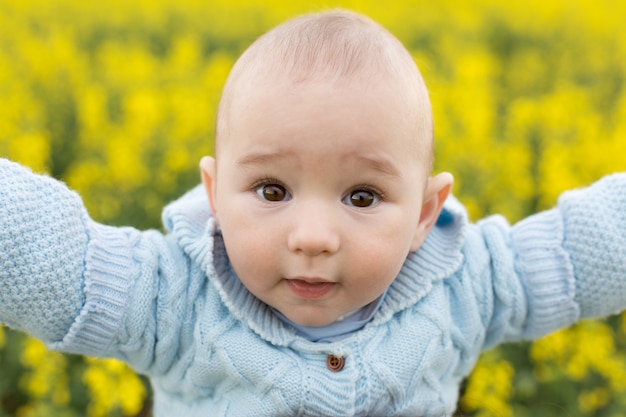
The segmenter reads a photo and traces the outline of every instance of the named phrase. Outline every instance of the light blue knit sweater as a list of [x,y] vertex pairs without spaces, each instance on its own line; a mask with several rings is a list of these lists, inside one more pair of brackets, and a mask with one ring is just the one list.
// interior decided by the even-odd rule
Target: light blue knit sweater
[[[102,226],[89,219],[78,196],[60,183],[0,159],[0,321],[49,342],[51,348],[90,355],[118,357],[150,377],[155,390],[155,416],[352,416],[356,415],[439,416],[454,413],[460,381],[470,372],[481,350],[505,341],[537,337],[586,317],[608,315],[626,306],[626,175],[609,176],[589,188],[563,194],[557,208],[529,218],[511,228],[502,217],[491,217],[476,224],[468,224],[463,208],[452,198],[445,206],[453,221],[432,231],[421,250],[410,255],[373,319],[362,329],[335,343],[312,343],[297,336],[272,314],[272,310],[249,294],[232,273],[220,235],[216,232],[203,191],[198,187],[164,210],[164,222],[168,233]],[[330,372],[325,361],[330,353],[346,359],[341,372]]]

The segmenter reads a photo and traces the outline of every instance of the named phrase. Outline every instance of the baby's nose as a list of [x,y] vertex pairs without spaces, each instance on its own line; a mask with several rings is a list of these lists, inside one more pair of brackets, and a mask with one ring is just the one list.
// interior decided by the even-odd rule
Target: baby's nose
[[339,250],[340,242],[340,235],[335,222],[328,213],[318,211],[314,213],[304,214],[295,221],[294,225],[289,234],[288,241],[288,247],[292,252],[301,253],[308,256],[316,256],[322,254],[333,254]]

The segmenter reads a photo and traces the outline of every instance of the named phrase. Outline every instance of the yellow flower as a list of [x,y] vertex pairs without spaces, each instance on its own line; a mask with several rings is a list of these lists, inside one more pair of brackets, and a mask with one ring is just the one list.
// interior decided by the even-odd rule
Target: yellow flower
[[44,404],[48,403],[55,406],[64,406],[70,401],[69,381],[66,369],[67,365],[67,361],[64,355],[58,352],[48,351],[40,340],[30,339],[26,339],[24,348],[20,357],[21,362],[29,371],[25,373],[19,382],[24,391],[31,397],[31,404]]
[[[0,0],[0,156],[14,159],[40,171],[53,171],[81,194],[91,215],[99,221],[157,227],[162,206],[198,182],[197,160],[213,149],[215,112],[222,87],[235,59],[254,38],[273,25],[296,14],[320,9],[306,0],[111,0],[105,3],[74,0]],[[626,151],[626,104],[623,58],[626,54],[626,31],[622,30],[626,2],[607,0],[528,0],[522,1],[476,0],[472,2],[408,0],[330,0],[323,7],[348,7],[364,12],[387,27],[407,45],[425,77],[432,99],[436,137],[436,169],[452,171],[456,175],[455,192],[475,219],[498,211],[513,221],[553,205],[561,191],[586,184],[609,172],[623,170]],[[543,384],[561,384],[575,381],[578,393],[565,400],[589,415],[619,403],[626,390],[626,318],[619,323],[589,322],[555,333],[533,343],[529,349],[532,370],[521,370]],[[57,415],[50,407],[69,402],[68,361],[29,339],[20,358],[21,376],[15,384],[30,401],[18,410],[18,416]],[[119,362],[90,361],[83,377],[91,396],[89,415],[132,414],[140,408],[146,394],[140,379]],[[469,380],[463,406],[481,416],[509,416],[517,401],[511,364],[519,362],[495,350],[484,355]],[[0,327],[0,348],[14,343]]]
[[611,394],[607,389],[603,388],[597,388],[595,389],[581,392],[578,397],[578,404],[581,410],[587,413],[593,413],[599,409],[607,404],[611,398]]
[[509,402],[513,393],[512,380],[514,374],[514,370],[510,363],[504,360],[493,357],[489,354],[485,354],[478,363],[468,381],[465,392],[461,401],[462,410],[468,412],[476,412],[476,416],[487,417],[505,417],[512,416],[512,411]]
[[117,410],[128,416],[132,416],[138,413],[141,409],[146,396],[145,387],[137,375],[124,364],[115,360],[98,360],[90,359],[88,368],[84,372],[83,379],[89,390],[91,398],[88,411],[88,417],[97,417],[106,416]]

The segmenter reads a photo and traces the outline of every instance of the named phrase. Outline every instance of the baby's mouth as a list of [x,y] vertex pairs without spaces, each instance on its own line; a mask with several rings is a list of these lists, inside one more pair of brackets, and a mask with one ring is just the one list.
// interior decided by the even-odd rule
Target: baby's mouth
[[314,278],[316,279],[301,278],[296,278],[292,279],[287,279],[286,281],[289,288],[296,296],[309,299],[315,299],[323,297],[333,290],[337,284],[336,283]]

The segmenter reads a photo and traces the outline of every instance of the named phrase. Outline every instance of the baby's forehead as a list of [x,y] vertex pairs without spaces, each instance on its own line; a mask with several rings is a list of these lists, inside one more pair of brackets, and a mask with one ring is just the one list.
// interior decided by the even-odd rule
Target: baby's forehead
[[216,147],[229,128],[231,111],[244,104],[248,96],[260,86],[270,87],[276,83],[290,83],[295,86],[313,82],[348,83],[365,88],[372,84],[383,85],[403,96],[403,102],[412,108],[411,112],[416,119],[416,127],[423,133],[417,136],[432,137],[432,123],[428,94],[422,78],[412,57],[400,41],[384,28],[368,18],[351,12],[335,11],[297,17],[279,26],[262,36],[249,47],[235,64],[224,88],[216,120]]
[[[329,158],[341,164],[348,160],[369,160],[363,155],[392,154],[403,159],[409,156],[422,156],[428,153],[421,148],[428,144],[431,135],[421,133],[415,119],[416,111],[402,96],[400,86],[393,90],[378,83],[366,85],[359,81],[335,83],[320,81],[301,82],[297,84],[289,81],[276,81],[274,85],[259,84],[252,86],[248,94],[241,94],[234,102],[228,118],[229,127],[222,143],[232,151],[231,156],[250,152],[254,155],[264,155],[254,161],[267,161],[266,155],[288,154],[301,163],[308,162],[313,154],[322,161]],[[320,156],[317,152],[321,143],[332,156]]]

